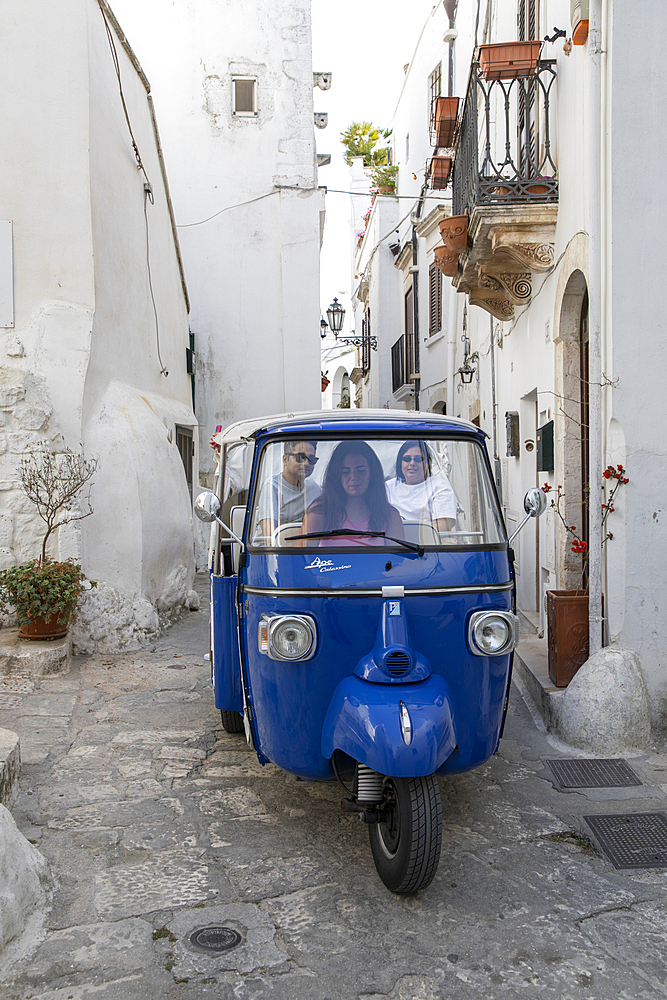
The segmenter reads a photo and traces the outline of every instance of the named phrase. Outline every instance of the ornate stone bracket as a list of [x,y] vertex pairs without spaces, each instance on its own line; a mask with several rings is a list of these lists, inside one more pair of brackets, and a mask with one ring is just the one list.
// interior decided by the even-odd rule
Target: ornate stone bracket
[[493,233],[491,240],[493,254],[507,254],[521,265],[535,272],[546,272],[553,266],[554,258],[554,244],[545,242],[527,242],[513,234]]
[[491,206],[474,209],[470,217],[468,247],[460,256],[460,268],[452,282],[458,291],[468,293],[471,305],[477,305],[501,320],[512,319],[516,307],[528,304],[532,294],[532,273],[544,273],[554,266],[554,237],[558,206],[553,204],[517,206]]
[[513,305],[522,305],[529,301],[532,294],[532,276],[530,271],[514,271],[510,269],[489,271],[482,265],[478,265],[479,283],[482,287],[499,291],[503,291]]

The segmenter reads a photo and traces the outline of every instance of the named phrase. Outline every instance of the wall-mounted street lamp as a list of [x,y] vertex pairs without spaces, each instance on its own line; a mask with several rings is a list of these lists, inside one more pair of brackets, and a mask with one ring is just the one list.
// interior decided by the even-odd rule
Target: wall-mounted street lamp
[[460,376],[462,384],[471,384],[474,376],[477,370],[475,366],[479,360],[478,352],[470,353],[471,344],[467,332],[467,303],[464,307],[463,320],[463,333],[461,340],[464,346],[464,356],[463,365],[455,372]]
[[[333,333],[337,342],[351,344],[357,347],[361,347],[368,343],[371,349],[377,351],[378,347],[377,342],[377,337],[364,335],[358,336],[343,337],[339,336],[342,329],[345,314],[345,310],[335,296],[333,301],[326,311],[329,327]],[[322,337],[326,337],[326,331],[327,323],[323,318],[320,324]]]
[[320,322],[320,334],[322,339],[325,339],[328,333],[329,329],[327,321],[323,317]]

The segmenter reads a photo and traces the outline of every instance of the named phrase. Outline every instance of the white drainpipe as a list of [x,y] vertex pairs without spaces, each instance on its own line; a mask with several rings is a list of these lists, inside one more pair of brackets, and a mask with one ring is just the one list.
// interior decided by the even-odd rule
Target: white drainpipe
[[588,191],[589,201],[589,467],[589,642],[590,656],[599,651],[602,645],[601,567],[602,561],[601,538],[601,494],[600,487],[602,467],[601,388],[601,323],[602,307],[601,230],[601,20],[602,0],[590,0],[588,45],[589,63],[589,98],[588,107],[589,165]]
[[454,381],[455,377],[454,373],[455,357],[456,335],[456,310],[457,294],[453,286],[449,286],[449,294],[447,332],[446,377],[446,413],[450,416],[454,415]]

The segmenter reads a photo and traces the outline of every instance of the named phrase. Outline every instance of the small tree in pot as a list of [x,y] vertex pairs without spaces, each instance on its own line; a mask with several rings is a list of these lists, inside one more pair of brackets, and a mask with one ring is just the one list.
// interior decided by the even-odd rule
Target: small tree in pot
[[[83,590],[85,578],[80,566],[72,560],[59,561],[49,558],[46,553],[48,540],[59,527],[89,517],[93,512],[90,496],[91,480],[97,468],[97,459],[88,460],[84,456],[67,449],[58,456],[48,451],[32,452],[19,465],[19,478],[23,492],[32,503],[46,526],[40,557],[26,564],[0,571],[0,609],[6,611],[10,606],[15,609],[22,637],[33,639],[57,638],[65,635],[75,615],[79,597]],[[90,484],[86,496],[80,501],[80,495],[86,484]]]

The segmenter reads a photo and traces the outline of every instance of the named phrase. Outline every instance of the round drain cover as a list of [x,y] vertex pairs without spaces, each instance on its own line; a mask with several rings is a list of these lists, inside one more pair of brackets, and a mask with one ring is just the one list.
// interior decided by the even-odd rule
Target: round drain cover
[[233,949],[241,943],[242,939],[241,935],[232,928],[224,926],[210,926],[199,929],[190,935],[190,943],[195,947],[206,951],[217,952],[222,952]]

